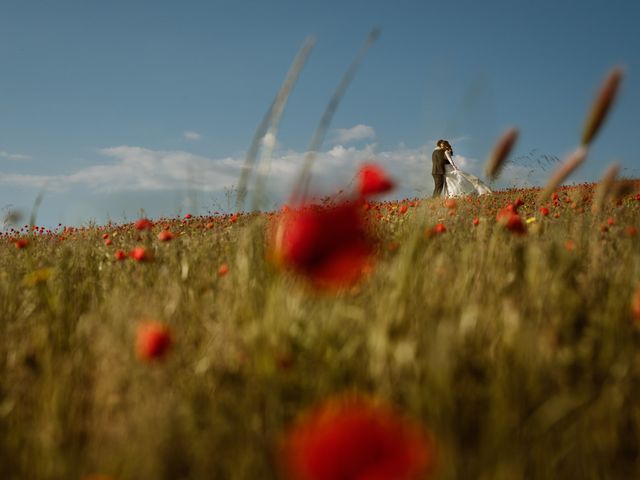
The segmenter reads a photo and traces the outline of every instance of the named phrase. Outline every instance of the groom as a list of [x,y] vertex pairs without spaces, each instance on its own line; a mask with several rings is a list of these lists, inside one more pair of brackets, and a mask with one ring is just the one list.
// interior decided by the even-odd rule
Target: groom
[[434,181],[434,189],[432,197],[436,198],[441,196],[444,187],[445,177],[445,164],[449,163],[445,155],[445,151],[443,147],[444,140],[441,139],[437,141],[437,146],[432,155],[432,174]]

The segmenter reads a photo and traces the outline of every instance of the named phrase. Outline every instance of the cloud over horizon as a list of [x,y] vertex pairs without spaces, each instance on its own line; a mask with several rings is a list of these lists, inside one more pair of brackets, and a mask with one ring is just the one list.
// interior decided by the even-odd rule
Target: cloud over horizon
[[335,130],[333,144],[346,144],[355,141],[375,138],[375,131],[373,127],[361,124],[359,124],[351,128]]
[[201,134],[198,133],[194,131],[186,131],[183,133],[183,137],[185,140],[192,141],[196,141],[201,139],[202,138]]
[[28,160],[32,159],[32,157],[28,155],[21,154],[11,153],[4,151],[0,151],[0,158],[4,158],[10,160],[20,161],[21,160]]

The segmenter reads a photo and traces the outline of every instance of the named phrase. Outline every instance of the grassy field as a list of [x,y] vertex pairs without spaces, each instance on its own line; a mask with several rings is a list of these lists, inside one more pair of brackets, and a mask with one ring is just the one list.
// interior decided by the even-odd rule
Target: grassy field
[[[535,190],[512,190],[449,202],[428,199],[366,203],[361,209],[368,234],[376,239],[374,255],[366,261],[366,276],[343,290],[319,290],[302,275],[291,274],[270,260],[269,237],[278,213],[154,220],[151,224],[131,224],[5,232],[0,243],[0,467],[3,479],[148,479],[266,479],[286,477],[286,441],[298,417],[312,407],[350,395],[386,405],[401,421],[422,433],[430,463],[417,478],[459,479],[640,478],[640,243],[640,184],[632,192],[592,213],[594,184],[562,188],[541,208]],[[165,350],[147,351],[138,327],[153,321],[167,327]],[[523,229],[495,220],[499,209],[516,202]],[[331,453],[322,451],[323,461],[332,462]]]

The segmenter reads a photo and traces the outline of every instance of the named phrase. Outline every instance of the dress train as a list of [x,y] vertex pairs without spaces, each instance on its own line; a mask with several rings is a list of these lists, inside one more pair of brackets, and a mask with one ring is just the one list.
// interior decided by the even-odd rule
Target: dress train
[[470,195],[481,195],[493,192],[488,186],[477,177],[473,175],[454,168],[450,165],[445,165],[445,186],[444,191],[445,197],[454,197]]

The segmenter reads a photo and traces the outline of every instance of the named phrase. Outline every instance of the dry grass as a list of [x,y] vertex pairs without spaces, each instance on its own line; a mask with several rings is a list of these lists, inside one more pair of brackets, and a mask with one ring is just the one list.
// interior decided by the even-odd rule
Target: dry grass
[[[631,313],[632,296],[640,280],[640,241],[627,227],[638,226],[640,206],[634,194],[592,213],[593,184],[561,190],[547,218],[537,213],[537,191],[510,191],[457,202],[456,208],[445,208],[439,201],[424,200],[401,215],[397,203],[378,203],[367,213],[380,240],[378,261],[370,277],[347,293],[318,295],[301,281],[277,271],[265,259],[265,215],[240,216],[236,223],[227,217],[158,221],[152,232],[139,232],[131,225],[96,227],[47,235],[29,235],[29,246],[18,250],[7,236],[0,243],[0,470],[4,479],[74,479],[101,472],[119,479],[277,479],[276,450],[282,432],[304,408],[334,393],[355,390],[385,399],[432,431],[440,457],[437,479],[638,478],[640,429],[640,335]],[[140,363],[134,353],[136,325],[147,318],[170,324],[176,343],[164,362]],[[527,235],[515,237],[495,222],[495,212],[517,196],[523,197],[522,218],[530,218]],[[114,261],[116,249],[128,250],[143,244],[154,254],[154,262]],[[155,236],[167,222],[176,238],[163,244]],[[446,224],[447,233],[426,236],[424,230],[439,222]],[[101,236],[108,232],[113,243],[106,247]],[[230,267],[225,276],[217,273],[222,263]]]

